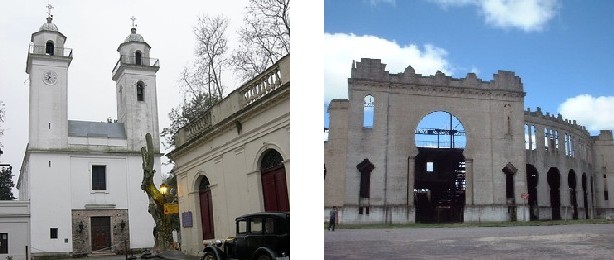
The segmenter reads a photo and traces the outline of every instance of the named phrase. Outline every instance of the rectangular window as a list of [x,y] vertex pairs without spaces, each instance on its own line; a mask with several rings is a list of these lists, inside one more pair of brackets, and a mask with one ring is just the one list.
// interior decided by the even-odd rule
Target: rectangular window
[[250,233],[259,234],[261,234],[263,229],[263,226],[262,219],[256,218],[257,219],[252,219],[250,222]]
[[274,232],[274,219],[270,218],[266,218],[265,221],[265,228],[264,233],[267,234],[273,234]]
[[604,193],[604,200],[608,200],[609,198],[608,190],[605,190]]
[[0,233],[0,254],[8,254],[8,233]]
[[426,172],[431,173],[434,171],[434,166],[433,162],[427,162],[426,165]]
[[247,231],[247,221],[245,220],[240,220],[238,221],[237,222],[237,234],[245,234]]
[[106,166],[104,165],[92,165],[92,190],[105,190],[107,189],[106,184]]
[[50,239],[57,239],[58,237],[58,228],[50,228]]

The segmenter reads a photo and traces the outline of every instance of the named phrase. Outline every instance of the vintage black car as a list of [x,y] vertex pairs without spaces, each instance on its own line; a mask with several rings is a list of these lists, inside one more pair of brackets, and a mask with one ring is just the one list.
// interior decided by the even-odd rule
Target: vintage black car
[[290,251],[290,214],[287,212],[264,212],[244,215],[236,218],[236,236],[227,238],[223,241],[218,240],[208,241],[204,251],[204,256],[200,259],[209,260],[234,259],[252,259],[259,260],[282,259],[289,259]]

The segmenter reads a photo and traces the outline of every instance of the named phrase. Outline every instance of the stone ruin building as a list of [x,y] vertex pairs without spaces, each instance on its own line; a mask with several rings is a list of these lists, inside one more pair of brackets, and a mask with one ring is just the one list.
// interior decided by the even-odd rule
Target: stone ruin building
[[[611,216],[614,212],[608,193],[613,187],[614,167],[608,166],[614,157],[614,141],[610,130],[600,131],[599,136],[591,136],[585,127],[556,115],[542,112],[539,107],[534,111],[524,109],[524,90],[520,77],[509,71],[498,71],[490,82],[478,79],[474,73],[468,73],[465,78],[456,79],[438,72],[433,76],[421,76],[409,65],[402,74],[390,74],[380,59],[362,59],[352,65],[351,76],[348,80],[348,99],[336,99],[331,101],[328,109],[330,121],[325,149],[325,217],[330,207],[339,207],[339,222],[347,224],[378,223],[513,221],[604,218]],[[422,127],[423,120],[436,113],[443,114],[446,119],[445,127]]]

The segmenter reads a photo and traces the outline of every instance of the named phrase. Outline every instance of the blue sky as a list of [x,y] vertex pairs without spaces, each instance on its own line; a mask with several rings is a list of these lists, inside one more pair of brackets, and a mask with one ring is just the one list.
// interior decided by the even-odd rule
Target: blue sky
[[[609,115],[614,109],[614,53],[613,47],[614,43],[614,1],[593,1],[519,0],[515,1],[493,0],[418,0],[406,1],[384,0],[324,0],[324,55],[325,105],[333,98],[347,98],[347,79],[352,61],[365,57],[382,59],[391,73],[402,72],[409,64],[423,75],[433,75],[438,69],[456,78],[463,78],[469,72],[475,72],[482,80],[490,80],[498,70],[511,70],[521,77],[526,94],[525,105],[533,110],[539,106],[544,112],[561,113],[565,118],[574,119],[591,129],[614,129],[614,117]],[[325,127],[328,120],[325,116]]]

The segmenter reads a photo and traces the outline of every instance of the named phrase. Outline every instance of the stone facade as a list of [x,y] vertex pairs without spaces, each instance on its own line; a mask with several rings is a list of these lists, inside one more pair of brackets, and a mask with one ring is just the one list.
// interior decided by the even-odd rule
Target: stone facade
[[[541,219],[552,218],[547,172],[552,168],[559,173],[560,209],[563,218],[592,216],[604,210],[592,210],[606,206],[590,197],[593,192],[592,184],[603,187],[595,171],[600,163],[595,158],[613,158],[611,140],[604,131],[599,137],[591,137],[585,128],[567,120],[542,113],[540,109],[536,112],[524,111],[524,89],[520,78],[510,71],[499,71],[491,81],[479,80],[473,72],[460,79],[452,78],[440,72],[433,76],[421,76],[408,66],[403,73],[389,74],[379,59],[364,59],[352,65],[351,76],[348,80],[348,100],[332,100],[329,106],[330,126],[324,152],[327,173],[325,183],[325,211],[332,206],[340,207],[340,223],[415,223],[414,186],[418,151],[414,131],[425,116],[435,111],[445,111],[456,117],[462,124],[466,133],[466,146],[462,152],[465,161],[466,177],[466,189],[464,193],[463,221],[490,221],[529,220],[533,211]],[[370,179],[370,195],[369,199],[359,198],[358,189],[362,180],[356,166],[366,158],[374,164]],[[374,98],[373,127],[363,127],[364,99],[368,94]],[[537,169],[538,182],[536,192],[527,186],[527,168],[532,166]],[[545,128],[557,134],[558,141],[546,148]],[[525,199],[527,194],[535,194],[532,208]],[[536,130],[532,139],[526,136],[529,128]],[[513,191],[512,198],[507,197],[506,188]],[[369,209],[368,213],[360,212],[365,206]],[[515,169],[511,173],[505,169]]]
[[91,234],[90,230],[91,224],[91,217],[110,217],[111,221],[111,241],[112,246],[110,250],[118,254],[122,254],[126,249],[126,245],[130,245],[129,227],[128,210],[106,209],[100,209],[98,210],[72,210],[73,250],[73,255],[86,255],[92,252],[91,243]]

